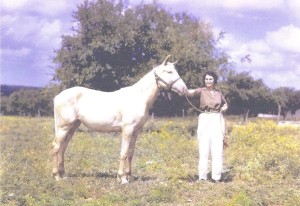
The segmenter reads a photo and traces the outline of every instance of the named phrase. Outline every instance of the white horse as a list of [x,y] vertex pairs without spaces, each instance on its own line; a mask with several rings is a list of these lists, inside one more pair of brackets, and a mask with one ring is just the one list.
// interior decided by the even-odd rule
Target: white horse
[[52,173],[56,180],[62,179],[64,172],[64,154],[68,144],[74,134],[75,130],[79,127],[81,123],[91,130],[102,132],[122,132],[122,139],[120,157],[120,163],[118,173],[118,180],[123,184],[129,182],[131,174],[131,162],[138,133],[147,120],[149,111],[161,89],[169,89],[174,91],[181,95],[187,93],[187,87],[175,69],[175,63],[167,62],[170,56],[168,56],[161,65],[154,68],[135,84],[113,92],[106,92],[98,91],[81,87],[75,87],[64,90],[54,98],[55,138],[51,150],[53,168]]

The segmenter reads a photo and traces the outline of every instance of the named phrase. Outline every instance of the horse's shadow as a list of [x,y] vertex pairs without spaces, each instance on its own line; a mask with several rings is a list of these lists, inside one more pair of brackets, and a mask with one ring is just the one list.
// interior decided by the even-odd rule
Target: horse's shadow
[[[102,171],[98,172],[94,172],[88,173],[81,172],[83,173],[72,173],[67,175],[67,178],[76,178],[93,177],[97,179],[117,179],[117,172],[111,171]],[[232,168],[228,168],[222,172],[221,182],[227,183],[232,182],[234,178],[234,174]],[[141,181],[143,182],[156,180],[157,178],[158,177],[150,176],[142,176],[132,175],[132,177],[131,177],[133,181]],[[199,178],[199,176],[195,174],[189,174],[188,176],[178,178],[182,181],[191,182],[197,182]],[[211,179],[211,172],[207,174],[208,179]]]
[[232,182],[234,178],[234,174],[232,170],[232,169],[233,168],[229,169],[223,172],[222,175],[221,181],[227,183]]
[[[108,171],[99,171],[101,172],[87,173],[77,173],[67,174],[67,178],[80,178],[89,177],[93,177],[97,179],[117,179],[117,174],[116,172]],[[132,180],[137,181],[149,181],[157,179],[156,177],[148,176],[142,176],[132,175]]]
[[[222,172],[221,179],[220,181],[224,183],[228,183],[233,181],[234,177],[234,172],[233,174],[232,168],[229,168]],[[199,176],[195,174],[189,174],[188,176],[180,178],[180,180],[189,182],[193,183],[191,182],[197,182],[199,180]],[[211,180],[212,179],[212,175],[210,171],[207,176],[208,180]]]

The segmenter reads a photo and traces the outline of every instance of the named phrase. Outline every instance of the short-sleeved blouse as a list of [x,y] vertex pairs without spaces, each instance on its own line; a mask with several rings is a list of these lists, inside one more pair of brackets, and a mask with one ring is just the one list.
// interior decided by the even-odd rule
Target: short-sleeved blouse
[[200,106],[199,106],[201,111],[220,111],[220,109],[223,105],[227,103],[224,97],[220,91],[216,90],[215,89],[213,94],[206,88],[205,87],[201,88],[195,89],[195,94],[196,96],[200,96]]

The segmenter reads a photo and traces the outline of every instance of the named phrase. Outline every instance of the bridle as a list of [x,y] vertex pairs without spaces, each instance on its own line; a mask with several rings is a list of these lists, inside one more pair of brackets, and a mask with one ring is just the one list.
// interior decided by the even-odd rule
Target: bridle
[[[168,83],[159,76],[158,76],[156,72],[154,72],[155,79],[158,86],[158,81],[160,81],[166,85],[169,91],[172,90],[173,85],[179,80],[182,78],[180,77],[179,77],[170,83]],[[173,88],[175,91],[180,93],[182,92],[180,92],[175,88]]]

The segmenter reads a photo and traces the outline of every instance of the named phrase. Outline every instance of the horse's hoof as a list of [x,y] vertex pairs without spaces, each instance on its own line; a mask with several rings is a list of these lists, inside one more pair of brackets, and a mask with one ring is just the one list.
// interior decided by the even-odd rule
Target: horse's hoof
[[60,175],[56,174],[52,174],[53,178],[57,181],[59,181],[63,179]]
[[128,184],[130,182],[125,178],[121,178],[121,185]]
[[60,176],[56,176],[54,177],[56,181],[61,181],[62,179]]

